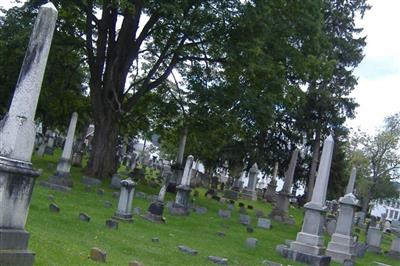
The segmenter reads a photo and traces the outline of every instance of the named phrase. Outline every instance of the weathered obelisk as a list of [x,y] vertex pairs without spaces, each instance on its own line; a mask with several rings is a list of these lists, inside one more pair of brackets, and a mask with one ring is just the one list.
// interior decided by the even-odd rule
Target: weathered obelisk
[[34,183],[38,173],[32,168],[31,161],[35,138],[35,130],[34,119],[53,34],[57,17],[57,10],[51,2],[40,7],[25,56],[9,111],[0,123],[0,265],[32,265],[34,261],[34,253],[28,250],[29,233],[24,230]]

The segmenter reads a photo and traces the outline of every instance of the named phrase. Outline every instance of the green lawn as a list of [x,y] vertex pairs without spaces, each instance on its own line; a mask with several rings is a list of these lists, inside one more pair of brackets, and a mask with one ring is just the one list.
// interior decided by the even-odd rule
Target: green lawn
[[[113,215],[117,202],[107,184],[102,187],[107,192],[102,196],[98,195],[95,189],[91,192],[84,192],[84,186],[79,182],[82,175],[81,169],[72,167],[74,186],[72,192],[66,193],[49,190],[38,185],[35,186],[26,227],[30,234],[29,248],[36,253],[36,265],[93,265],[97,264],[88,258],[89,252],[92,247],[99,247],[107,252],[107,265],[128,265],[129,261],[137,260],[146,265],[215,265],[206,259],[208,255],[212,255],[229,258],[228,265],[261,265],[262,261],[266,259],[282,263],[286,265],[301,265],[282,258],[275,250],[276,245],[284,243],[285,239],[295,239],[297,233],[300,229],[302,214],[300,209],[291,209],[291,214],[295,217],[296,225],[292,226],[272,222],[272,230],[264,230],[256,228],[256,219],[254,210],[249,212],[255,229],[254,233],[246,233],[246,227],[239,224],[238,206],[229,220],[224,220],[217,215],[218,210],[225,208],[223,204],[203,197],[205,190],[200,189],[200,197],[196,200],[196,204],[209,208],[207,214],[201,215],[194,213],[187,217],[180,217],[170,216],[166,210],[165,215],[167,219],[167,224],[155,224],[136,216],[133,223],[120,223],[117,231],[105,228],[105,221]],[[46,156],[42,158],[34,157],[33,161],[34,167],[42,169],[43,173],[38,181],[45,179],[54,172],[60,151],[57,151],[54,156]],[[387,257],[368,253],[364,258],[357,261],[357,265],[372,265],[372,261],[379,261],[396,266],[396,261]],[[267,213],[271,210],[271,205],[260,202],[241,201]],[[55,203],[61,208],[61,212],[57,214],[49,212],[49,204],[48,195],[55,195]],[[185,245],[198,251],[198,255],[193,256],[182,253],[177,249],[177,245]],[[150,203],[146,200],[134,198],[133,206],[146,210]],[[258,245],[254,249],[246,247],[245,242],[247,237],[254,237],[258,239]],[[149,194],[157,194],[158,190],[138,185],[135,191],[143,191]],[[78,219],[79,212],[84,212],[91,216],[91,220],[88,224]],[[113,203],[113,208],[105,208],[103,203],[107,200]],[[383,249],[388,250],[391,243],[385,238]],[[220,230],[226,233],[226,237],[220,237],[215,234]],[[155,244],[151,241],[153,237],[159,237],[160,242]],[[167,195],[167,200],[174,200],[174,195]]]

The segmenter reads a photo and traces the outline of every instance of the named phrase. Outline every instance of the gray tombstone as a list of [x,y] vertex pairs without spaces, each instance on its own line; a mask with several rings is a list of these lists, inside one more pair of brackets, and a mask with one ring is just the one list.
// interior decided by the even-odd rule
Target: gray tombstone
[[231,211],[227,210],[219,210],[218,215],[223,218],[227,219],[231,218]]
[[192,155],[189,155],[186,161],[186,162],[180,185],[175,188],[177,188],[177,192],[175,200],[175,202],[171,208],[169,209],[171,214],[176,215],[188,215],[189,213],[189,205],[188,207],[190,192],[191,192],[190,183],[191,174],[194,158]]
[[259,172],[257,164],[255,163],[250,169],[248,186],[247,187],[243,192],[242,196],[244,197],[242,198],[249,199],[255,201],[257,200],[257,194],[256,189],[257,179]]
[[379,228],[373,227],[369,227],[367,237],[368,251],[371,251],[376,253],[380,253],[381,251],[380,244],[381,246],[382,238],[382,232]]
[[400,260],[400,237],[396,237],[396,238],[392,240],[391,248],[389,252],[388,253],[389,256],[398,260]]
[[132,221],[132,204],[133,196],[134,192],[135,182],[129,178],[128,179],[122,180],[121,183],[121,190],[119,198],[118,206],[117,210],[112,218],[124,221]]
[[255,238],[247,238],[246,241],[246,246],[248,247],[255,248],[257,245],[258,240]]
[[271,228],[271,221],[268,219],[263,218],[259,218],[257,224],[257,226],[258,228],[269,229]]
[[250,217],[251,216],[240,214],[239,218],[239,222],[244,225],[250,225],[251,220]]

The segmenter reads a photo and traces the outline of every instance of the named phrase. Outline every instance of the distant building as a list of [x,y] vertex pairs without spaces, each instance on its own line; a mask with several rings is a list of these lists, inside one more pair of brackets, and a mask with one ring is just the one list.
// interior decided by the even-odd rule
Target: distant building
[[[400,222],[400,198],[396,199],[384,200],[377,200],[373,202],[373,206],[371,210],[371,215],[378,217],[382,217],[382,214],[386,214],[386,219],[391,221],[394,220],[399,220]],[[400,192],[400,184],[399,182],[395,182],[395,186],[396,185],[399,192]]]

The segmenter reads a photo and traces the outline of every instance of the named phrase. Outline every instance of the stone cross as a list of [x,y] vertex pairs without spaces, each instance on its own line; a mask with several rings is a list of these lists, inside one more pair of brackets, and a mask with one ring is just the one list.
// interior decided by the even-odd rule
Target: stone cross
[[357,169],[353,168],[347,187],[345,196],[339,199],[340,209],[338,217],[335,231],[332,236],[327,248],[326,253],[327,256],[331,256],[332,260],[343,264],[345,260],[350,260],[354,261],[356,257],[356,244],[353,240],[352,235],[353,221],[354,217],[355,209],[358,205],[358,201],[352,192],[354,187],[355,180],[356,174],[356,170]]
[[29,234],[24,230],[35,178],[39,175],[32,167],[30,163],[35,141],[35,128],[34,119],[43,78],[57,17],[57,11],[52,3],[47,3],[41,7],[37,16],[19,76],[9,111],[0,123],[0,265],[32,265],[34,261],[34,253],[27,250]]
[[305,257],[321,262],[326,261],[330,261],[330,257],[324,255],[325,251],[323,229],[325,222],[326,207],[323,205],[325,204],[327,188],[328,184],[334,144],[333,136],[329,136],[324,142],[323,149],[315,185],[313,192],[311,201],[304,205],[305,213],[302,229],[302,231],[297,234],[297,239],[290,244],[290,249],[291,259],[298,260]]
[[132,221],[132,203],[134,192],[135,183],[132,179],[128,178],[129,179],[122,180],[121,183],[121,188],[118,205],[117,210],[114,215],[113,218],[120,220],[127,221]]

